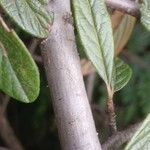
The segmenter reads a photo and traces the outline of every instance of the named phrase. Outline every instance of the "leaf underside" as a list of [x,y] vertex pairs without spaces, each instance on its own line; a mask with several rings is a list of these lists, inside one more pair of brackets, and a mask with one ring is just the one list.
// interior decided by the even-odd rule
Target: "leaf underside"
[[148,117],[147,117],[142,125],[135,134],[125,149],[126,150],[149,150],[150,148],[150,115],[149,113]]
[[9,30],[0,17],[0,89],[8,95],[13,98],[21,101],[26,103],[33,102],[37,97],[39,93],[39,74],[38,69],[31,56],[26,48],[22,42],[13,30]]
[[150,0],[143,0],[143,3],[141,9],[140,8],[141,14],[141,22],[150,32]]
[[119,58],[115,58],[113,73],[112,80],[112,87],[114,92],[121,90],[129,81],[132,75],[132,71],[130,67]]
[[116,55],[121,52],[121,51],[124,47],[128,41],[131,35],[135,25],[136,19],[135,17],[125,14],[122,19],[120,23],[116,29],[114,31],[114,37],[115,49],[115,53]]
[[31,34],[37,37],[41,38],[45,38],[48,36],[51,29],[52,22],[53,20],[52,13],[48,12],[45,7],[41,4],[47,1],[45,0],[0,0],[0,4],[9,15],[22,29]]
[[112,31],[110,18],[106,8],[104,0],[73,0],[74,15],[75,17],[76,26],[80,40],[84,48],[87,55],[90,59],[96,68],[98,72],[107,85],[110,84],[112,75],[113,66],[114,48],[113,35]]

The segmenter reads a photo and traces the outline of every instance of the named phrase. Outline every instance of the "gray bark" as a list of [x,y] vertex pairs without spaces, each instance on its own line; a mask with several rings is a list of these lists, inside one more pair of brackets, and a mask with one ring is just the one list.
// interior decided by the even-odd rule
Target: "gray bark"
[[137,123],[133,125],[127,129],[123,131],[120,131],[108,138],[108,140],[102,145],[102,149],[105,150],[110,150],[115,149],[113,150],[118,150],[120,147],[121,146],[125,143],[129,141],[133,136],[139,127],[142,123],[140,122],[141,123]]
[[137,1],[139,0],[106,0],[106,5],[112,8],[126,13],[133,16],[138,17],[140,16],[140,5]]
[[48,8],[55,13],[55,17],[54,22],[51,33],[47,40],[44,41],[41,45],[41,50],[46,72],[48,83],[52,93],[53,99],[53,105],[55,113],[57,124],[61,145],[63,150],[101,150],[101,148],[96,131],[89,103],[87,97],[83,81],[78,54],[76,49],[74,31],[73,27],[70,23],[70,19],[69,14],[71,14],[70,5],[70,0],[55,0],[51,1]]

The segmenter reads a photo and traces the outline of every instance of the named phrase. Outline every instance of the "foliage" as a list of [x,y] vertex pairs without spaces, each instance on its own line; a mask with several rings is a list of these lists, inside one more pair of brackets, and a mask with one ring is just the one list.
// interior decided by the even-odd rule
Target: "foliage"
[[[0,54],[1,70],[0,87],[5,93],[14,98],[21,101],[26,103],[34,101],[37,97],[39,93],[39,75],[38,70],[34,62],[34,61],[28,52],[22,41],[19,38],[13,30],[9,29],[1,17],[0,32],[1,33],[0,40]],[[44,4],[48,2],[46,0],[32,1],[21,0],[14,1],[0,0],[0,4],[3,8],[16,23],[24,30],[35,36],[42,38],[46,38],[48,35],[51,29],[52,21],[52,17],[51,13],[46,10],[43,5]]]
[[0,17],[0,67],[0,87],[5,93],[14,98],[26,103],[34,101],[37,97],[39,93],[39,75],[37,67],[34,62],[32,58],[26,48],[22,42],[13,30],[9,30],[9,29]]
[[142,150],[140,149],[144,150],[148,150],[150,147],[150,113],[145,120],[143,124],[140,128],[135,134],[132,139],[129,143],[125,149],[126,150]]
[[130,37],[135,26],[136,20],[136,18],[132,16],[125,14],[124,14],[121,12],[116,11],[112,17],[111,16],[112,20],[112,25],[114,29],[113,36],[114,36],[115,50],[115,54],[117,55],[122,51],[124,47],[127,43]]
[[[114,49],[113,34],[112,32],[110,18],[105,5],[105,1],[101,0],[93,1],[92,0],[88,1],[88,0],[81,1],[73,0],[73,4],[76,26],[79,36],[80,39],[85,51],[92,62],[96,68],[99,74],[105,82],[107,86],[108,91],[108,95],[112,98],[113,92],[120,90],[129,80],[131,76],[131,71],[128,66],[126,70],[124,73],[120,71],[120,73],[114,73],[115,71],[119,72],[119,70],[116,70],[118,64],[118,60],[122,61],[116,58],[117,62],[114,62]],[[126,65],[122,62],[118,69],[123,70]],[[115,86],[117,85],[118,87]]]
[[[127,150],[132,149],[130,150],[137,149],[149,149],[150,145],[149,141],[150,135],[150,125],[149,127],[150,121],[150,113],[148,116],[141,127],[135,134],[132,139],[127,146],[126,149]],[[148,0],[143,0],[142,3],[143,1],[141,9],[141,22],[150,32],[150,15],[149,17],[150,9],[150,1]]]
[[130,79],[131,78],[132,72],[131,68],[120,59],[119,58],[115,58],[114,69],[113,73],[113,77],[112,81],[113,89],[114,92],[118,91],[124,87],[126,85]]
[[46,1],[40,0],[21,0],[11,1],[11,2],[8,0],[0,0],[0,3],[1,5],[13,20],[23,29],[33,35],[40,38],[46,38],[48,35],[51,29],[53,19],[52,14],[45,9],[43,5]]
[[150,14],[149,16],[150,12],[150,1],[148,0],[143,0],[142,6],[141,9],[141,22],[150,32]]
[[[127,42],[134,27],[136,18],[124,14],[116,29],[112,32],[110,18],[103,0],[73,0],[73,5],[76,27],[79,38],[77,44],[80,42],[84,50],[96,68],[99,74],[105,82],[108,88],[110,88],[114,92],[123,88],[127,83],[131,77],[132,72],[129,66],[119,58],[113,55],[121,51]],[[5,23],[1,21],[0,28],[0,88],[8,95],[23,102],[32,102],[38,96],[39,90],[39,75],[37,67],[26,48],[22,42],[13,30],[6,27]],[[149,68],[148,70],[149,62],[150,34],[139,25],[137,25],[133,34],[127,46],[131,53],[136,53],[144,61],[134,62],[134,57],[130,60],[127,59],[133,69],[133,77],[131,81],[121,92],[116,94],[118,100],[114,100],[117,107],[116,111],[118,115],[117,120],[121,128],[142,118],[148,114],[150,109],[150,103],[148,99],[150,96],[150,83]],[[51,147],[51,142],[54,149],[58,144],[55,123],[52,108],[50,108],[50,113],[48,105],[50,105],[48,101],[50,98],[46,83],[45,77],[41,82],[42,82],[40,95],[37,102],[27,107],[23,104],[16,104],[15,105],[15,111],[19,112],[19,119],[21,126],[25,128],[17,131],[21,133],[25,136],[21,139],[26,143],[25,145],[30,149],[47,148]],[[48,12],[44,7],[44,4],[48,3],[48,0],[26,1],[28,0],[17,0],[11,2],[7,0],[0,0],[0,4],[13,20],[25,31],[37,37],[46,38],[51,28],[53,20],[52,13]],[[149,120],[148,118],[133,138],[126,149],[130,149],[133,144],[135,149],[140,149],[142,144],[139,147],[139,143],[143,142],[143,136],[149,138]],[[104,93],[104,88],[100,86],[101,82],[97,82],[95,90],[96,96],[94,97],[100,105],[100,109],[105,110],[106,102],[107,97]],[[150,31],[149,5],[150,6],[149,0],[143,0],[143,4],[141,10],[142,15],[141,20],[142,24]],[[54,138],[49,143],[50,135]],[[17,29],[22,35],[22,30]],[[11,119],[13,110],[10,114]],[[142,131],[146,131],[144,135]],[[138,140],[138,144],[134,142]],[[31,139],[28,136],[30,133]],[[12,124],[14,121],[12,117]],[[16,107],[22,105],[22,107]]]
[[95,1],[81,0],[82,1],[74,0],[73,4],[75,15],[76,26],[78,31],[81,42],[83,45],[88,56],[89,57],[103,79],[107,85],[109,85],[111,80],[112,73],[113,67],[114,47],[112,35],[111,25],[109,15],[107,11],[105,6],[104,1],[99,0]]

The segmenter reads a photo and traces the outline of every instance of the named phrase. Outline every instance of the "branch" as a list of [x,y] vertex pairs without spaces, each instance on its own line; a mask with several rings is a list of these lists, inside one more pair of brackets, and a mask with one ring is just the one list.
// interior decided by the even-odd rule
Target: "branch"
[[102,145],[102,149],[105,150],[109,150],[113,148],[113,149],[117,149],[123,144],[126,142],[128,142],[132,137],[138,128],[141,124],[142,123],[135,123],[137,124],[133,125],[127,129],[123,131],[118,132],[110,137],[107,142],[106,142]]
[[83,80],[83,77],[81,71],[80,63],[75,43],[74,29],[69,20],[71,20],[70,0],[57,0],[55,1],[51,1],[49,5],[49,9],[55,13],[55,18],[54,22],[50,36],[46,40],[42,42],[41,49],[42,56],[44,64],[46,70],[46,74],[49,86],[51,90],[53,98],[53,104],[60,140],[61,146],[63,150],[101,150],[101,148],[96,131],[91,111],[89,103],[87,97]]
[[86,82],[86,89],[88,98],[90,103],[92,103],[93,92],[94,90],[94,86],[96,75],[96,73],[92,73],[88,75]]
[[117,132],[116,117],[114,104],[113,99],[109,99],[107,102],[107,112],[109,120],[110,133],[113,134],[115,134]]
[[13,150],[23,150],[23,148],[20,142],[17,138],[8,121],[6,118],[7,117],[1,116],[0,121],[0,134],[2,138],[9,148]]
[[29,50],[31,54],[34,54],[36,50],[36,49],[39,44],[41,40],[34,38],[33,38],[29,46],[28,47]]
[[121,54],[126,58],[126,59],[132,63],[137,65],[142,68],[147,69],[149,69],[149,64],[144,61],[137,55],[133,53],[128,51],[129,50],[124,50],[124,52],[123,50]]
[[1,93],[1,102],[2,100],[0,107],[0,135],[1,137],[9,148],[13,150],[23,150],[24,148],[23,149],[22,145],[16,136],[9,122],[6,117],[6,111],[7,107],[10,97],[6,96],[3,96]]
[[106,5],[112,8],[126,13],[133,16],[138,17],[140,16],[140,10],[139,12],[140,8],[140,4],[136,2],[135,1],[135,0],[134,1],[128,0],[106,0]]
[[0,150],[11,150],[9,149],[4,147],[0,147]]

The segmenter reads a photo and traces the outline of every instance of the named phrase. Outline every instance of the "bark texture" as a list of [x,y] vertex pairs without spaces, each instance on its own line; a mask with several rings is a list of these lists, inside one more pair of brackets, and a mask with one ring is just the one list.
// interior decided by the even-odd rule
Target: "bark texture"
[[56,1],[51,1],[48,8],[54,12],[54,22],[51,33],[48,39],[42,42],[41,47],[42,56],[45,66],[48,83],[52,93],[53,99],[53,105],[55,113],[61,145],[63,150],[102,150],[99,142],[92,115],[89,103],[87,97],[81,71],[80,63],[75,43],[74,29],[71,23],[72,23],[71,13],[70,6],[70,0],[54,0]]
[[106,2],[107,6],[108,6],[115,9],[133,16],[138,17],[140,16],[140,5],[137,1],[139,0],[106,0]]

